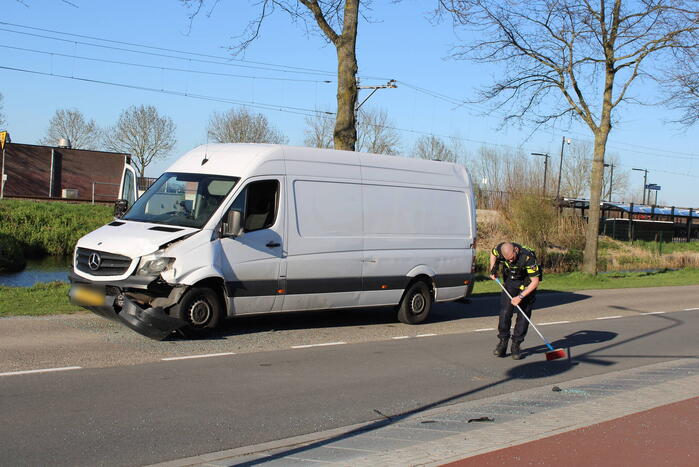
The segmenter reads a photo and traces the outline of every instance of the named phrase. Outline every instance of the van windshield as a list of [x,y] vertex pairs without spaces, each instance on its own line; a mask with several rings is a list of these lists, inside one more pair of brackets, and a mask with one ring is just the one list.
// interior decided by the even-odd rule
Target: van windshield
[[133,205],[123,217],[127,220],[199,228],[203,227],[239,180],[239,178],[214,175],[183,173],[163,173]]

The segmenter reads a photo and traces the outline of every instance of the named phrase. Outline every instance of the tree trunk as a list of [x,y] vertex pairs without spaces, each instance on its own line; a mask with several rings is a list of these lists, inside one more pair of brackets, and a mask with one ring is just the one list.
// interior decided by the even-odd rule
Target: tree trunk
[[[583,272],[593,275],[597,275],[597,261],[601,195],[603,186],[604,162],[607,140],[612,127],[611,122],[612,99],[615,74],[613,62],[608,58],[606,65],[605,86],[603,96],[600,123],[593,131],[595,136],[594,143],[594,154],[591,173],[590,194],[590,204],[585,235],[586,239],[583,260]],[[607,57],[613,57],[613,52],[608,45]]]
[[334,133],[334,149],[349,150],[354,150],[357,138],[355,109],[358,95],[356,76],[358,70],[356,54],[356,42],[358,18],[359,0],[346,0],[345,7],[343,32],[338,38],[336,45],[338,62],[337,112]]
[[602,127],[595,133],[594,146],[594,154],[592,166],[590,188],[590,206],[588,212],[588,220],[585,233],[585,247],[583,261],[583,272],[594,275],[597,275],[597,260],[601,195],[603,182],[604,160],[607,139],[611,128],[607,124],[606,128]]

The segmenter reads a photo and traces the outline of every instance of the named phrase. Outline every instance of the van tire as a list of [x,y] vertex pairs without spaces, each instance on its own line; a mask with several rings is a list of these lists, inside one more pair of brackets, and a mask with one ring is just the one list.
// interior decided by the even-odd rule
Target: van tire
[[219,298],[215,291],[207,287],[192,287],[183,295],[175,310],[177,317],[188,324],[179,330],[182,335],[189,338],[197,338],[204,337],[210,334],[213,329],[216,328],[221,320],[222,312],[222,306]]
[[417,324],[423,322],[427,317],[430,311],[432,304],[432,295],[429,288],[425,282],[421,281],[416,281],[410,285],[403,296],[398,310],[397,317],[400,322],[407,324]]

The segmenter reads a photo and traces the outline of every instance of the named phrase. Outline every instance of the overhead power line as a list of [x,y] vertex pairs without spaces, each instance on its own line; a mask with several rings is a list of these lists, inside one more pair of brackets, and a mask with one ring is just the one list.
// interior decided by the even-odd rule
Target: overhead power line
[[152,69],[163,70],[205,75],[244,78],[262,80],[300,82],[321,83],[332,83],[332,80],[317,80],[290,78],[285,78],[245,75],[205,71],[194,69],[190,69],[178,68],[154,65],[149,65],[138,63],[75,55],[61,53],[34,49],[24,48],[1,44],[0,47],[15,50],[53,56],[63,57],[89,61],[93,61],[121,65],[138,67]]
[[4,66],[0,66],[0,69],[38,75],[56,77],[97,84],[109,85],[112,86],[160,93],[203,100],[234,104],[251,107],[261,108],[269,110],[275,110],[306,115],[328,114],[329,112],[303,108],[273,104],[258,103],[233,99],[211,96],[172,90],[153,88],[144,86],[100,80],[82,77],[43,72],[36,70],[31,70],[20,68]]
[[[140,43],[122,41],[91,36],[35,27],[13,23],[0,21],[0,24],[25,29],[86,39],[129,46],[144,48],[193,56],[229,61],[233,61],[257,65],[261,65],[299,71],[326,74],[333,74],[335,73],[324,70],[286,65],[272,63],[238,59],[216,55],[194,52],[156,46],[148,45]],[[13,31],[19,33],[18,31]]]

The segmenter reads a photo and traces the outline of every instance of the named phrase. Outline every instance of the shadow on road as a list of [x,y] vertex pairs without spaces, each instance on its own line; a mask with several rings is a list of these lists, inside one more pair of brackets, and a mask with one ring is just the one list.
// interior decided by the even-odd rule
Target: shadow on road
[[[507,371],[505,378],[422,406],[415,409],[390,416],[384,415],[384,419],[378,420],[355,430],[301,447],[288,449],[266,458],[232,465],[236,466],[253,466],[296,454],[342,440],[370,432],[376,429],[398,423],[411,416],[442,406],[458,402],[467,397],[514,380],[547,378],[565,373],[581,363],[605,366],[615,365],[619,358],[638,357],[640,355],[612,355],[606,354],[598,358],[594,354],[659,333],[684,324],[682,320],[667,315],[655,315],[655,317],[667,322],[666,326],[618,341],[614,341],[618,336],[616,332],[585,330],[577,331],[551,343],[556,348],[563,348],[567,350],[568,358],[554,361],[537,360],[518,365]],[[611,342],[601,347],[576,355],[576,349],[589,344],[600,344],[598,343]],[[548,349],[542,345],[528,349],[528,355],[543,353]],[[670,358],[684,358],[688,356],[664,356]],[[660,357],[654,354],[654,358]]]
[[[580,363],[579,359],[569,358],[555,361],[536,360],[518,365],[507,371],[505,378],[422,406],[412,410],[389,416],[384,414],[384,419],[378,420],[355,430],[301,447],[288,449],[265,458],[231,465],[236,467],[260,465],[267,462],[302,453],[334,442],[351,438],[359,435],[368,433],[376,429],[395,424],[400,422],[411,416],[442,406],[459,402],[463,399],[481,392],[504,384],[513,380],[545,378],[559,375],[568,371]],[[612,332],[596,331],[580,331],[567,336],[558,343],[565,343],[569,349],[579,346],[612,340],[618,335]],[[585,358],[586,362],[595,364],[594,359]]]
[[[352,327],[358,327],[375,325],[402,326],[397,320],[395,307],[379,307],[379,308],[327,310],[275,313],[235,317],[224,322],[209,338],[218,339],[237,335],[303,329],[314,329]],[[439,303],[434,305],[425,324],[436,323],[483,317],[497,317],[499,313],[499,294],[491,297],[479,297],[466,303],[460,302]],[[537,295],[536,310],[571,303],[590,298],[586,294],[567,293],[546,293]]]

